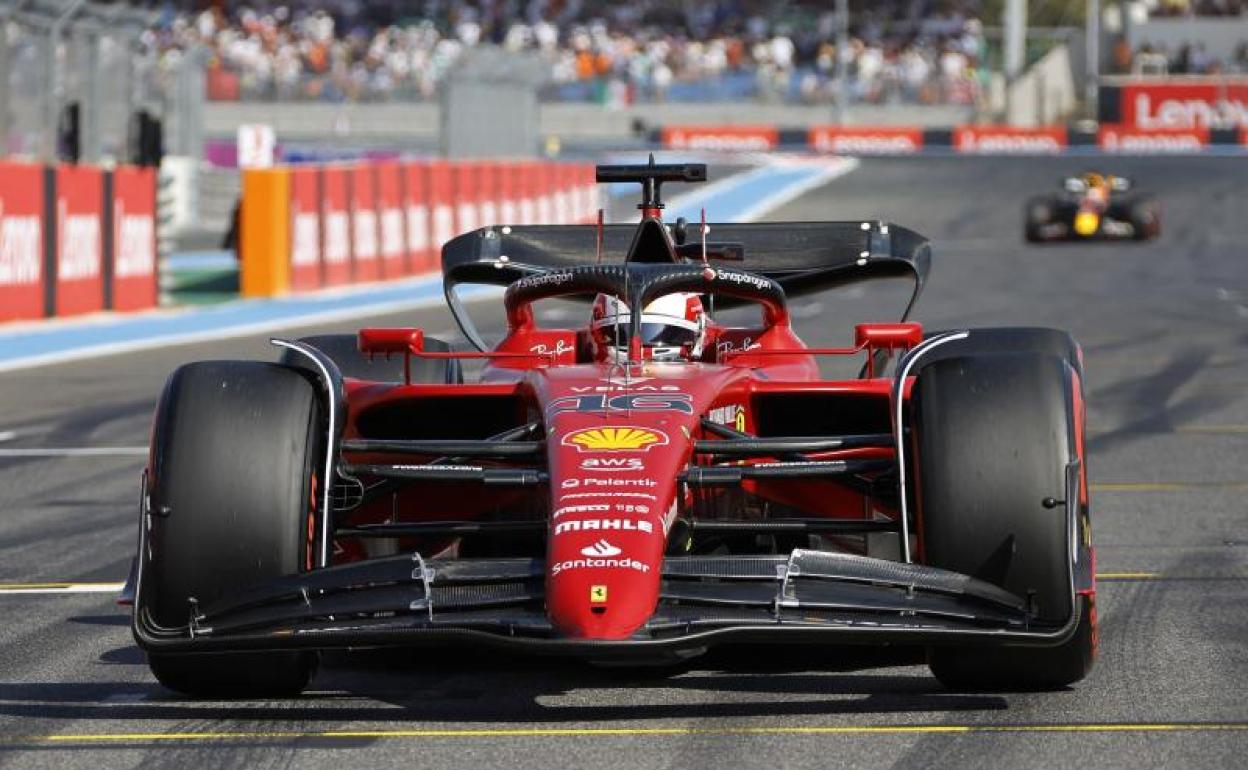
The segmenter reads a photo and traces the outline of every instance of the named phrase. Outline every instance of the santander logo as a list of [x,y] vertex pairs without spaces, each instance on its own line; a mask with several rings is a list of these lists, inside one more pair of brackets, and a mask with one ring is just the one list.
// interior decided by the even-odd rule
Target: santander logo
[[614,546],[605,539],[601,539],[593,544],[581,550],[581,554],[590,558],[607,558],[619,555],[623,551],[619,548]]

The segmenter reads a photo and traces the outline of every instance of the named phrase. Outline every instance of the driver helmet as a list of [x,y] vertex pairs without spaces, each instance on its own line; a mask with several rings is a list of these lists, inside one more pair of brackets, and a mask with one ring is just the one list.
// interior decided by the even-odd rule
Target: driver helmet
[[[698,295],[689,293],[672,293],[656,299],[644,307],[641,314],[640,330],[643,359],[659,361],[678,361],[686,358],[695,359],[701,356],[705,344],[707,318]],[[614,296],[598,294],[593,305],[590,330],[596,359],[623,362],[628,360],[632,328],[630,307]]]
[[1108,179],[1099,173],[1086,173],[1081,177],[1086,187],[1086,195],[1088,200],[1094,202],[1103,203],[1108,199],[1109,189]]
[[1106,185],[1106,178],[1101,174],[1093,172],[1090,172],[1083,174],[1081,178],[1087,188],[1092,189],[1100,188]]

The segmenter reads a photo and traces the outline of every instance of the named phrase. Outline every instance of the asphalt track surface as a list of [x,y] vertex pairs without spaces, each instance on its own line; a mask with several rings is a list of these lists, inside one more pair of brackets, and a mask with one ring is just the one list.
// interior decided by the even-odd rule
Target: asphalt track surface
[[[1090,465],[1100,588],[1101,660],[1090,678],[1061,693],[991,695],[948,693],[904,655],[780,648],[716,655],[680,671],[602,670],[575,663],[510,659],[467,652],[338,654],[327,659],[305,698],[260,702],[190,701],[156,686],[108,593],[26,594],[10,590],[17,584],[119,582],[134,549],[140,455],[0,456],[0,584],[0,727],[0,767],[472,767],[476,768],[651,767],[1244,767],[1248,758],[1248,535],[1245,506],[1248,429],[1248,160],[1221,158],[1106,159],[1098,166],[1135,177],[1161,196],[1165,217],[1163,238],[1150,244],[1024,246],[1020,235],[1023,198],[1094,162],[1074,159],[948,159],[866,159],[858,170],[775,211],[774,220],[884,217],[929,235],[937,247],[933,275],[917,317],[930,327],[1036,324],[1071,328],[1085,346],[1090,410]],[[258,338],[189,345],[8,373],[0,377],[0,449],[144,446],[154,401],[168,372],[182,362],[213,357],[272,357],[270,348]],[[851,321],[887,319],[878,291],[795,302],[799,328],[810,343],[845,343]],[[416,323],[437,334],[452,327],[443,311],[370,319],[377,324]]]

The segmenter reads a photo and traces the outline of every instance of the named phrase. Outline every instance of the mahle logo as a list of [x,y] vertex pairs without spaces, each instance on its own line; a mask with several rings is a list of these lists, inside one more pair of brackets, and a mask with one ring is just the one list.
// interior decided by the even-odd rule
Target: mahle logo
[[650,447],[666,445],[669,441],[666,435],[658,431],[631,427],[609,426],[609,427],[585,429],[565,435],[561,443],[566,446],[576,447],[581,452],[603,451],[612,452],[641,452],[648,451]]

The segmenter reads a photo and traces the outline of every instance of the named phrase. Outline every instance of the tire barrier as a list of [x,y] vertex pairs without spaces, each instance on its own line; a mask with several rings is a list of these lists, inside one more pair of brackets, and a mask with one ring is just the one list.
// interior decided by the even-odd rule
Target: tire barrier
[[379,161],[245,170],[242,175],[241,234],[239,242],[240,290],[243,297],[262,297],[401,277],[437,270],[441,246],[456,235],[487,225],[596,222],[599,200],[593,165],[523,161]]
[[120,166],[108,171],[89,166],[50,166],[0,161],[0,322],[77,315],[107,310],[130,311],[155,307],[159,301],[156,244],[157,179],[154,169]]

